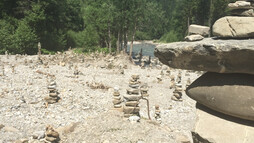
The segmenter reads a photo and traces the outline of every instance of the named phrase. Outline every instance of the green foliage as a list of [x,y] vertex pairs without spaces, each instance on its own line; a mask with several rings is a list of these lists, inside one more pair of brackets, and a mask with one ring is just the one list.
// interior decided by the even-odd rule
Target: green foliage
[[13,36],[13,43],[14,45],[12,49],[11,47],[8,51],[12,53],[16,53],[23,54],[27,53],[28,54],[32,54],[36,53],[37,49],[38,38],[37,37],[35,33],[32,28],[28,26],[28,25],[25,21],[21,21]]
[[188,24],[197,24],[210,26],[219,18],[228,14],[227,4],[235,0],[144,0],[57,0],[0,0],[0,53],[2,54],[7,50],[13,54],[18,53],[37,54],[37,43],[41,42],[44,53],[49,54],[54,51],[63,51],[70,47],[74,48],[78,47],[80,52],[98,51],[102,50],[106,52],[111,48],[114,52],[120,43],[127,43],[128,40],[148,40],[159,39],[164,42],[173,42],[181,40],[187,35]]
[[171,30],[171,31],[163,35],[159,41],[160,42],[169,43],[179,41],[181,40],[181,37],[180,39],[178,33],[174,32],[176,31]]

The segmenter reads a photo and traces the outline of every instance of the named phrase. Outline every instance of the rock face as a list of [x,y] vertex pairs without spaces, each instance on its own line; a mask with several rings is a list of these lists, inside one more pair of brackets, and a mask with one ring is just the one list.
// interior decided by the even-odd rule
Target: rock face
[[187,95],[199,103],[219,112],[237,117],[254,121],[254,75],[246,74],[224,74],[207,72],[189,86],[186,91]]
[[202,26],[193,24],[189,26],[189,33],[194,34],[198,34],[204,36],[210,35],[209,34],[210,28],[206,26]]
[[156,47],[154,54],[162,63],[174,68],[193,70],[202,71],[207,71],[223,73],[245,73],[254,74],[254,40],[216,40],[209,38],[203,39],[205,40],[194,42],[179,42],[167,44],[160,45]]
[[254,123],[252,122],[247,121],[224,115],[201,106],[197,106],[197,120],[195,128],[193,132],[192,131],[193,138],[193,142],[196,143],[248,143],[253,143],[254,137]]
[[244,17],[226,16],[228,17],[224,17],[216,21],[213,26],[213,35],[218,37],[225,38],[253,38],[254,36],[254,17]]
[[193,41],[199,41],[204,39],[204,37],[200,35],[196,34],[198,35],[193,35],[187,36],[186,35],[185,40],[190,42]]

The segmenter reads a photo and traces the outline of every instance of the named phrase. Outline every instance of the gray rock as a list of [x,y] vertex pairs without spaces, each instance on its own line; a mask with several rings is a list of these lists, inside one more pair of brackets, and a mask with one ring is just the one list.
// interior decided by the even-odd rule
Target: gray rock
[[197,106],[197,119],[195,127],[192,133],[194,143],[240,143],[244,142],[245,143],[253,143],[254,139],[254,133],[253,122],[249,122],[245,120],[239,120],[239,119],[224,115],[219,113],[203,107]]
[[131,116],[127,119],[129,119],[129,121],[133,123],[138,122],[140,121],[140,117],[136,116]]
[[19,130],[13,127],[9,126],[5,126],[4,128],[3,126],[3,130],[7,132],[19,132]]
[[254,17],[242,17],[232,16],[229,16],[221,18],[214,23],[213,28],[213,35],[218,37],[225,38],[253,38],[254,36]]
[[0,124],[0,130],[5,127],[3,124]]
[[45,132],[43,131],[37,131],[33,133],[32,137],[35,139],[43,139],[45,136]]
[[124,106],[123,110],[124,114],[135,114],[139,112],[140,111],[140,107],[136,107]]
[[193,24],[189,26],[189,33],[194,34],[198,34],[204,36],[210,35],[209,34],[210,28],[206,26],[202,26]]
[[243,1],[237,1],[234,3],[230,3],[228,4],[228,8],[233,9],[249,9],[253,8],[251,4],[251,2]]
[[203,75],[191,84],[186,90],[187,95],[201,104],[219,112],[236,117],[249,120],[254,120],[254,75],[246,74],[228,74],[212,73],[208,72]]
[[253,9],[247,9],[249,10],[242,9],[238,9],[240,10],[232,10],[231,12],[233,15],[242,16],[254,17],[254,13]]
[[204,39],[204,37],[200,35],[196,34],[194,35],[187,36],[186,35],[185,40],[189,42],[196,41],[200,41]]
[[126,100],[131,101],[137,101],[141,99],[141,96],[139,95],[125,95],[123,96]]
[[174,68],[193,70],[200,71],[207,71],[223,73],[245,73],[254,74],[254,40],[216,40],[209,38],[205,38],[204,40],[195,42],[179,42],[161,45],[157,46],[154,53],[159,59],[162,63]]

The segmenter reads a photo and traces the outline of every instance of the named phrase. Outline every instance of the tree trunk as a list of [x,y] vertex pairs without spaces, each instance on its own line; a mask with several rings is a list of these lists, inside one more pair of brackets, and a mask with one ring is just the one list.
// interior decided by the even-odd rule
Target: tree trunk
[[111,47],[111,33],[109,23],[108,25],[108,44],[109,52],[110,54],[112,50]]
[[116,42],[117,48],[117,54],[119,54],[120,50],[120,31],[118,31],[117,40],[117,44]]
[[212,25],[213,11],[213,0],[210,0],[210,6],[209,15],[208,24],[210,28],[209,37],[211,37],[212,29]]
[[129,53],[130,60],[132,58],[133,44],[134,40],[135,40],[136,26],[136,21],[135,23],[134,30],[133,31],[131,43]]
[[128,41],[128,36],[127,29],[124,34],[124,52],[127,53],[127,49]]

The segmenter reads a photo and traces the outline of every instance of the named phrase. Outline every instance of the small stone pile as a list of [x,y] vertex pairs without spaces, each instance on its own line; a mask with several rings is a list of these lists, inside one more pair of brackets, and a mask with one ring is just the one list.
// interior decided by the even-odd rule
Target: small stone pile
[[210,28],[206,26],[202,26],[193,24],[191,25],[190,25],[188,30],[190,35],[186,36],[185,39],[186,41],[190,42],[195,41],[199,41],[204,39],[204,37],[208,36],[210,32]]
[[58,96],[59,94],[56,88],[57,86],[55,81],[51,81],[48,87],[49,92],[49,96],[45,97],[44,99],[45,99],[47,104],[52,104],[58,102],[58,100],[61,98]]
[[112,101],[114,105],[114,108],[118,109],[122,108],[122,104],[120,103],[122,103],[122,99],[120,95],[119,89],[118,88],[114,88],[113,99],[113,101]]
[[182,101],[182,85],[180,84],[176,84],[175,90],[173,92],[173,96],[171,98],[172,100],[177,101]]
[[132,75],[130,80],[129,83],[129,87],[131,88],[127,89],[127,93],[128,94],[124,95],[125,102],[125,106],[123,108],[124,116],[127,117],[134,116],[136,116],[134,115],[139,116],[140,107],[138,106],[139,104],[139,100],[141,99],[141,95],[139,95],[139,89],[140,81],[138,81],[139,79],[139,75]]
[[56,131],[55,130],[52,126],[48,125],[46,128],[45,138],[46,142],[53,143],[58,143],[60,140],[59,133]]
[[2,76],[6,75],[5,74],[5,68],[3,63],[2,68]]
[[160,122],[161,122],[161,112],[159,108],[159,105],[155,105],[155,119]]
[[186,84],[186,88],[189,87],[191,83],[191,79],[189,78],[188,77]]
[[148,97],[149,96],[148,91],[148,86],[146,85],[142,85],[140,88],[140,92],[142,97]]
[[228,4],[229,9],[231,9],[231,11],[232,15],[237,16],[243,16],[250,17],[254,17],[254,10],[253,12],[254,5],[254,1],[250,0],[245,0],[241,1],[237,1],[234,3],[232,3]]

